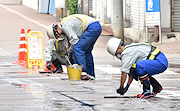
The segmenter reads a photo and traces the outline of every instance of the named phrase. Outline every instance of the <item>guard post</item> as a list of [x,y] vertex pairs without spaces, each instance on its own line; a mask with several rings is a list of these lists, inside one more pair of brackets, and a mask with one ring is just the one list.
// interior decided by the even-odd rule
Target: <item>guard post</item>
[[39,31],[30,31],[27,35],[27,67],[30,69],[32,69],[33,66],[38,66],[38,68],[43,68],[43,37],[41,32]]

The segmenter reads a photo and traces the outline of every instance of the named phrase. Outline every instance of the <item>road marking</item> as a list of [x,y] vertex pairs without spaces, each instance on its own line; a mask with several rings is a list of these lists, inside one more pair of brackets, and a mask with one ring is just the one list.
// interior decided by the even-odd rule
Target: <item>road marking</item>
[[14,56],[12,53],[8,52],[5,50],[0,48],[0,53],[1,51],[0,56]]
[[47,27],[47,26],[41,23],[29,18],[29,17],[26,16],[20,13],[9,8],[1,4],[0,5],[0,6],[15,14],[16,14],[23,18],[36,24],[45,28]]

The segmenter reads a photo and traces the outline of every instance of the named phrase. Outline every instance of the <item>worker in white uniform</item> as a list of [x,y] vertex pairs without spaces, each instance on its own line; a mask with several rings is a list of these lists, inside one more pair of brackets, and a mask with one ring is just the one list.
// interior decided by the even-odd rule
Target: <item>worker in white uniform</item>
[[[156,47],[149,43],[132,43],[128,45],[124,45],[124,44],[121,40],[121,39],[116,38],[112,38],[108,41],[107,46],[107,50],[111,55],[115,56],[121,60],[122,62],[122,66],[121,71],[122,75],[121,76],[121,81],[119,89],[117,89],[117,93],[124,95],[128,89],[133,79],[138,80],[140,80],[143,85],[143,93],[136,96],[139,98],[148,98],[154,96],[162,90],[162,87],[158,81],[153,77],[152,76],[163,72],[167,69],[168,65],[168,63],[167,59],[163,53]],[[124,84],[126,80],[127,76],[127,73],[129,76],[128,81],[126,86],[124,88]],[[153,89],[151,92],[150,88],[150,85],[152,85]]]
[[57,73],[55,72],[61,72],[63,71],[62,66],[63,65],[70,65],[67,60],[68,58],[73,64],[72,57],[72,47],[69,46],[71,46],[69,42],[67,36],[66,38],[65,34],[59,34],[56,30],[58,26],[59,25],[50,24],[52,25],[49,25],[46,29],[47,34],[49,38],[49,44],[46,50],[45,57],[46,62],[47,60],[47,67],[50,71],[52,66],[51,63],[52,61],[53,65],[57,68],[51,72]]

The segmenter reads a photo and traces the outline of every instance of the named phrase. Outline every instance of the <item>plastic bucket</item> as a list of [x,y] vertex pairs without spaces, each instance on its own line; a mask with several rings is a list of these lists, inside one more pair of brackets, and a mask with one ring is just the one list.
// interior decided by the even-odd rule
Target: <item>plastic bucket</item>
[[76,64],[75,64],[68,66],[67,69],[69,80],[80,80],[81,76],[82,68],[84,66],[80,66]]

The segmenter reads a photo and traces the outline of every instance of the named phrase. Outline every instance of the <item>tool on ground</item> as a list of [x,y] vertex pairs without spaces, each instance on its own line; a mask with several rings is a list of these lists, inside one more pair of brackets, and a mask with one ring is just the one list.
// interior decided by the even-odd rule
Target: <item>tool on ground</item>
[[137,96],[136,95],[132,96],[134,95],[126,96],[122,95],[124,96],[104,96],[104,98],[137,98]]

